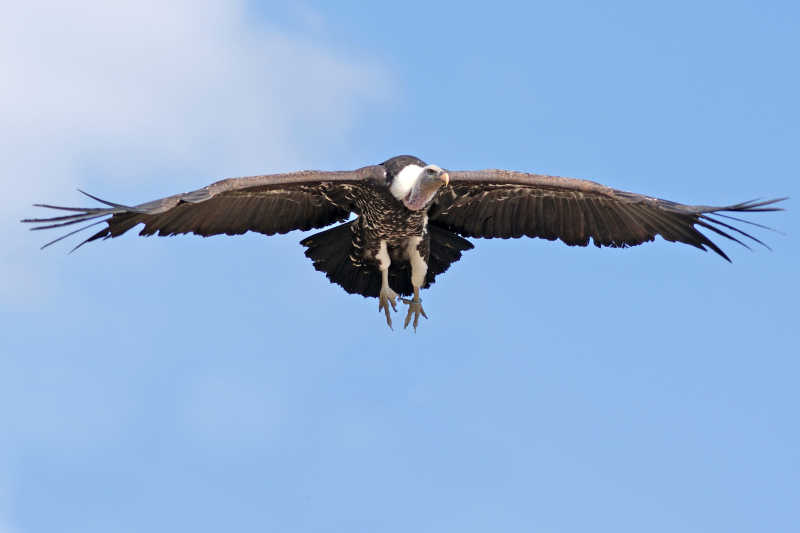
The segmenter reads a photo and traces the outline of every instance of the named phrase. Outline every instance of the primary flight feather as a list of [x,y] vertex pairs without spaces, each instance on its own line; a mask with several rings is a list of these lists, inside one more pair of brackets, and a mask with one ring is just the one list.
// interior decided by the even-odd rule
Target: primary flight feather
[[[766,227],[728,214],[779,211],[775,204],[786,198],[747,202],[726,206],[691,206],[611,188],[591,181],[502,170],[448,171],[412,156],[404,155],[352,171],[309,171],[226,179],[197,190],[131,206],[109,202],[85,193],[107,207],[85,208],[35,204],[69,213],[62,216],[22,220],[40,230],[91,222],[50,242],[45,247],[99,223],[107,225],[77,245],[118,236],[143,223],[140,235],[170,235],[190,233],[206,236],[221,234],[233,235],[253,231],[268,235],[340,224],[300,241],[316,268],[348,292],[376,298],[390,328],[398,296],[409,306],[404,325],[417,327],[420,315],[426,317],[419,294],[461,257],[461,253],[474,247],[465,237],[538,237],[552,240],[559,239],[571,246],[587,246],[590,240],[597,246],[628,247],[654,240],[655,236],[713,251],[729,262],[727,254],[697,227],[746,246],[746,239],[767,246],[735,223]],[[357,217],[346,223],[352,212]]]

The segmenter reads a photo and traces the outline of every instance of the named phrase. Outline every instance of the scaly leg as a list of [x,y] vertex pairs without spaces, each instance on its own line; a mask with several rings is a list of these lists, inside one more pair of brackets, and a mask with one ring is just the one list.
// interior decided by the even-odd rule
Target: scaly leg
[[413,313],[413,325],[415,333],[419,322],[419,316],[421,315],[427,319],[428,318],[422,306],[422,301],[419,296],[419,286],[413,286],[414,296],[411,300],[406,299],[402,299],[402,302],[409,305],[408,312],[404,324],[404,328],[407,328],[411,320]]
[[388,327],[389,326],[392,330],[392,321],[389,309],[389,305],[391,305],[393,311],[396,311],[396,303],[397,293],[390,288],[388,284],[388,268],[386,269],[381,269],[382,283],[379,299],[379,311],[384,310]]
[[382,309],[385,313],[387,324],[392,330],[392,320],[390,315],[389,306],[391,305],[393,311],[396,311],[396,303],[397,293],[390,288],[388,282],[388,272],[391,260],[388,251],[386,241],[381,241],[379,252],[376,256],[381,274],[381,287],[379,297],[379,313]]
[[413,315],[413,325],[415,333],[419,322],[419,315],[428,318],[421,305],[422,301],[419,296],[419,291],[424,282],[427,272],[427,264],[419,252],[419,247],[422,237],[414,237],[409,239],[406,250],[411,266],[411,279],[414,295],[411,300],[406,299],[402,299],[403,302],[409,305],[408,313],[405,319],[404,328],[407,328]]

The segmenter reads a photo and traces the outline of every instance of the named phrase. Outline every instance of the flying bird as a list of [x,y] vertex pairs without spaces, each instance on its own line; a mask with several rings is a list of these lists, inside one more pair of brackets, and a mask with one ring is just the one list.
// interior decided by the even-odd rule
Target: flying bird
[[22,220],[36,225],[35,231],[94,221],[44,245],[42,249],[91,226],[107,224],[74,248],[95,240],[116,237],[143,223],[140,234],[164,236],[191,233],[206,236],[221,234],[234,235],[252,231],[270,235],[337,225],[300,241],[316,268],[349,293],[378,298],[378,309],[392,328],[391,310],[397,311],[397,298],[409,306],[403,326],[417,328],[420,315],[427,317],[419,294],[474,245],[465,238],[518,238],[523,236],[562,241],[569,246],[587,246],[591,240],[598,247],[629,247],[652,241],[658,234],[668,241],[684,243],[703,250],[710,249],[729,262],[727,254],[697,227],[746,246],[747,239],[765,246],[763,242],[733,224],[744,223],[768,229],[762,225],[725,214],[779,211],[775,204],[787,198],[751,201],[725,206],[691,206],[644,195],[617,190],[592,181],[495,169],[472,171],[446,170],[413,156],[401,155],[377,164],[350,171],[307,171],[224,179],[197,190],[131,206],[106,201],[81,191],[106,207],[81,208],[34,204],[70,213],[62,216]]

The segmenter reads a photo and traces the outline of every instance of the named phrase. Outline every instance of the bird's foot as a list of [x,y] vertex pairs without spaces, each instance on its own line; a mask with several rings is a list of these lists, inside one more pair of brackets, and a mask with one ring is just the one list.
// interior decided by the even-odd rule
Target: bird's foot
[[379,296],[379,313],[382,309],[385,313],[387,324],[392,330],[392,321],[389,308],[390,304],[393,311],[397,312],[396,305],[397,293],[388,287],[386,287],[381,289]]
[[409,305],[408,312],[404,324],[405,329],[411,321],[413,314],[413,325],[415,333],[419,322],[419,317],[421,314],[424,318],[428,319],[428,318],[422,306],[422,300],[417,297],[410,299],[411,300],[403,298],[402,302]]

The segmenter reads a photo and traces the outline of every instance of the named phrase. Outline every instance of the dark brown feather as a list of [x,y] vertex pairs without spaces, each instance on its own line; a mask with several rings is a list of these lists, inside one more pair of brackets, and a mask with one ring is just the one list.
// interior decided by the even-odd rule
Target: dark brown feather
[[501,238],[526,236],[561,240],[569,245],[586,246],[590,240],[597,246],[626,247],[652,241],[657,234],[669,241],[685,243],[704,250],[710,249],[729,261],[719,246],[697,229],[696,225],[743,245],[743,241],[734,237],[729,231],[763,245],[759,240],[732,225],[709,216],[726,212],[754,212],[782,210],[774,205],[786,198],[748,202],[727,206],[692,206],[614,189],[591,181],[500,170],[449,171],[450,185],[441,191],[431,212],[431,223],[467,237]]
[[298,229],[303,230],[323,227],[337,221],[344,221],[353,209],[352,189],[386,182],[385,168],[377,165],[350,171],[304,171],[291,173],[224,179],[201,189],[160,199],[135,206],[127,206],[106,201],[86,193],[90,197],[109,206],[105,208],[76,208],[39,204],[40,206],[73,213],[69,215],[23,221],[41,225],[31,228],[37,230],[74,224],[106,216],[107,226],[78,245],[98,239],[117,237],[139,224],[145,225],[139,235],[172,235],[190,233],[206,236],[221,234],[233,235],[254,231],[270,235]]
[[[361,254],[356,248],[362,231],[359,226],[360,220],[356,219],[312,235],[301,241],[301,245],[306,247],[305,255],[311,259],[316,270],[323,272],[331,282],[340,285],[347,293],[360,294],[366,297],[378,297],[381,285],[381,273],[373,264],[351,260]],[[430,226],[430,253],[425,281],[423,288],[427,288],[435,282],[436,276],[445,272],[451,264],[459,260],[462,252],[474,248],[470,242],[439,227]],[[409,296],[413,294],[413,287],[411,283],[411,271],[408,262],[392,262],[389,271],[389,284],[400,296]]]

